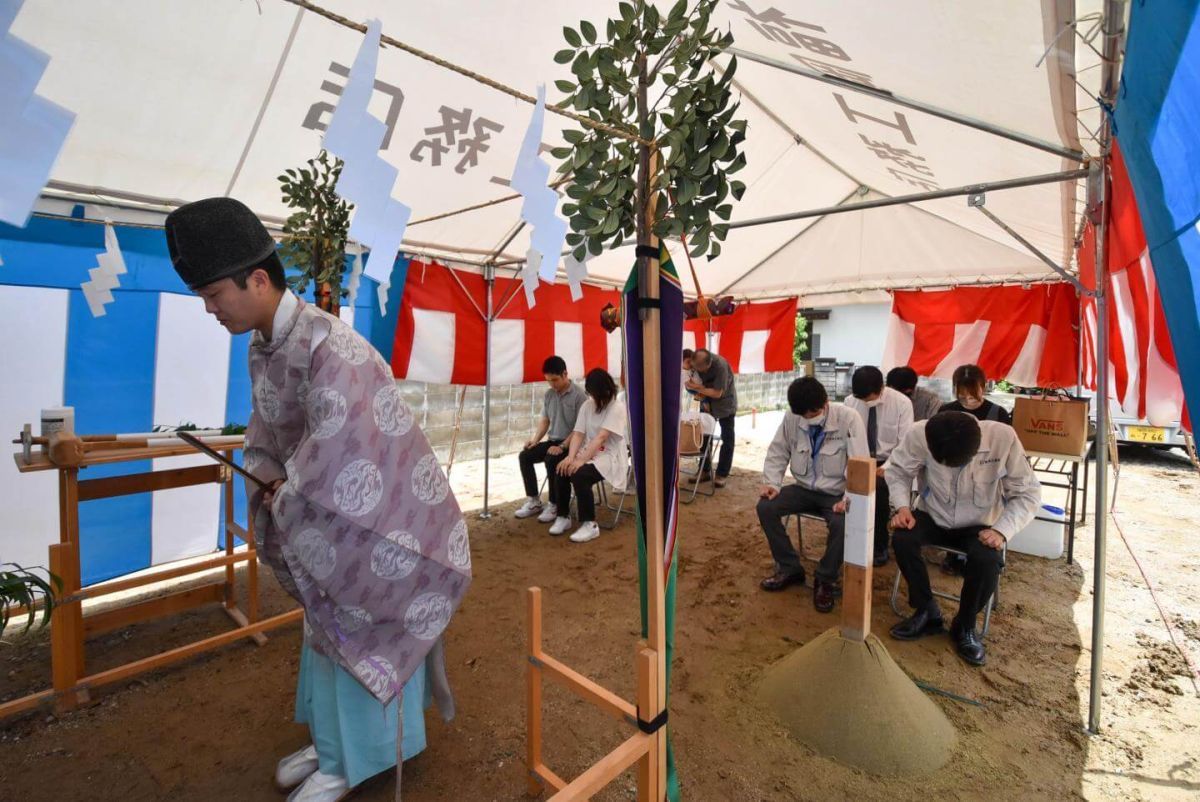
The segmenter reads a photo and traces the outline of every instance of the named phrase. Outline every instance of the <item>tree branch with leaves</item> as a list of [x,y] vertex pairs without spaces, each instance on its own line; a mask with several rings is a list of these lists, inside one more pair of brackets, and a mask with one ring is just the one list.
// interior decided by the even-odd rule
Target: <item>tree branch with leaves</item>
[[346,291],[343,287],[343,275],[346,269],[345,254],[352,205],[337,194],[336,187],[343,165],[340,159],[330,159],[328,152],[322,149],[316,158],[308,160],[305,167],[290,169],[278,177],[284,203],[293,210],[284,224],[280,255],[284,265],[296,272],[287,278],[289,287],[299,294],[304,293],[311,280],[316,286],[315,297],[319,308],[335,314]]
[[[733,201],[741,199],[746,185],[729,177],[745,167],[746,120],[734,119],[739,106],[730,86],[738,63],[734,57],[719,76],[711,62],[733,43],[733,35],[710,26],[717,0],[698,0],[689,12],[688,0],[679,0],[665,16],[649,1],[619,2],[620,17],[606,21],[607,41],[600,41],[595,24],[583,20],[577,28],[565,27],[562,33],[569,47],[555,54],[556,63],[570,64],[574,80],[556,80],[555,87],[568,95],[559,106],[571,107],[593,120],[636,133],[660,152],[655,174],[638,176],[639,167],[646,164],[650,146],[597,129],[563,131],[566,146],[554,148],[550,154],[561,162],[560,174],[574,174],[563,209],[571,229],[565,240],[578,260],[644,236],[641,226],[645,210],[654,208],[653,233],[660,237],[687,238],[692,256],[718,257],[727,234]],[[649,104],[650,91],[658,93],[657,102]]]

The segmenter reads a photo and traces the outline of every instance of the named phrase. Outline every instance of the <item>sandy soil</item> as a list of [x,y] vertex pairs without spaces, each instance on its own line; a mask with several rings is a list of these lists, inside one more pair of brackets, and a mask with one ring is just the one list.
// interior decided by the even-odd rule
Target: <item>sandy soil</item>
[[[755,707],[756,687],[766,668],[837,622],[813,611],[807,589],[767,595],[756,588],[771,562],[753,513],[754,489],[771,421],[760,415],[756,429],[741,420],[736,476],[716,499],[703,499],[682,511],[678,630],[671,717],[685,798],[698,800],[1000,798],[1185,799],[1200,793],[1200,699],[1163,626],[1147,587],[1114,526],[1110,542],[1103,734],[1084,735],[1091,622],[1091,528],[1079,529],[1075,566],[1014,554],[1003,580],[1004,604],[992,623],[988,667],[976,671],[959,662],[944,638],[904,644],[885,638],[895,617],[886,604],[895,565],[876,572],[873,625],[898,663],[914,678],[978,702],[978,706],[934,695],[960,733],[958,749],[945,768],[922,778],[876,778],[814,754],[788,738],[770,712]],[[450,666],[461,714],[449,725],[430,715],[428,751],[403,767],[406,800],[512,800],[524,798],[524,588],[534,584],[545,589],[547,652],[626,697],[633,696],[633,651],[638,625],[633,527],[629,520],[591,544],[575,545],[510,516],[519,492],[512,458],[495,462],[490,498],[497,516],[471,524],[475,582],[448,638]],[[48,794],[62,800],[277,800],[269,781],[276,760],[306,742],[306,730],[290,722],[300,634],[294,627],[277,632],[264,648],[243,643],[98,694],[95,706],[58,718],[45,712],[0,726],[0,799],[29,799]],[[1124,450],[1117,522],[1136,552],[1194,663],[1200,663],[1199,477],[1177,455]],[[626,736],[626,729],[555,687],[545,692],[546,760],[561,776],[575,776]],[[90,639],[88,670],[101,669],[225,629],[227,621],[218,610],[201,610]],[[46,687],[50,677],[45,633],[0,645],[0,701]],[[452,480],[466,508],[479,508],[479,463],[455,466]],[[366,783],[356,799],[391,800],[393,780],[387,775]],[[264,615],[289,609],[290,602],[269,579],[262,603]],[[633,799],[633,777],[626,775],[597,798]],[[815,525],[804,534],[808,551],[820,550],[823,535]]]

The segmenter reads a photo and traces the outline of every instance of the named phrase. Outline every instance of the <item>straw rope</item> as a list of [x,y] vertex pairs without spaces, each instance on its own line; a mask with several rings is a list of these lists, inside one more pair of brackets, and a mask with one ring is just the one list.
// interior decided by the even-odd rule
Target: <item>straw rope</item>
[[[381,44],[386,44],[406,52],[530,104],[536,104],[536,98],[478,73],[453,63],[388,36],[381,35]],[[547,105],[545,110],[573,120],[589,128],[599,130],[648,147],[652,142],[642,138],[630,130],[591,119],[585,116],[568,111],[558,106]],[[366,32],[368,26],[353,21],[306,0],[283,0],[339,24],[362,33]]]

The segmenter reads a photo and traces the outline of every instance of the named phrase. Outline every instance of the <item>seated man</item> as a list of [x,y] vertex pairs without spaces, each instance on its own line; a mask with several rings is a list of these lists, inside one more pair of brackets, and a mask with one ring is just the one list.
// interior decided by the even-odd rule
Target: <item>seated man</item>
[[863,418],[869,452],[877,465],[876,501],[874,529],[874,565],[878,567],[886,564],[889,556],[887,523],[890,515],[888,487],[883,475],[883,466],[894,449],[901,441],[913,424],[913,407],[908,397],[897,391],[884,386],[883,373],[875,366],[863,366],[856,369],[852,377],[852,397],[846,399],[845,405],[859,413]]
[[[931,592],[927,567],[920,550],[924,545],[946,546],[967,552],[958,613],[949,631],[961,658],[976,667],[985,664],[985,650],[975,628],[977,615],[994,592],[1003,563],[1003,548],[1009,538],[1024,528],[1034,517],[1040,502],[1040,485],[1012,428],[996,422],[979,422],[968,413],[953,411],[939,413],[928,421],[916,423],[886,464],[886,478],[897,510],[891,521],[896,560],[909,588],[909,602],[915,614],[890,629],[894,639],[912,640],[943,630],[942,614]],[[919,509],[913,511],[907,503],[914,478],[919,482]]]
[[[834,605],[834,588],[842,567],[844,545],[846,472],[849,457],[864,457],[868,454],[863,423],[858,414],[842,405],[829,403],[825,387],[814,377],[804,377],[793,382],[788,389],[789,408],[769,448],[764,468],[764,483],[756,510],[776,564],[776,572],[759,583],[764,590],[779,591],[792,584],[804,582],[805,573],[783,522],[784,517],[806,513],[822,516],[829,527],[826,549],[817,569],[814,584],[814,607],[821,612],[830,612]],[[784,473],[789,464],[797,484],[783,486]]]
[[[566,454],[564,443],[573,432],[580,407],[587,398],[585,391],[570,380],[565,360],[558,356],[550,356],[543,363],[544,376],[549,387],[544,396],[542,414],[538,429],[519,454],[519,463],[527,497],[526,502],[515,512],[516,518],[527,518],[541,513],[538,520],[544,523],[553,522],[557,517],[557,508],[554,502],[553,477],[557,466]],[[543,508],[534,465],[545,462],[547,476],[551,478],[550,503]]]
[[914,421],[921,421],[929,419],[939,411],[943,403],[940,397],[932,391],[918,386],[918,375],[913,368],[907,366],[895,367],[888,372],[886,379],[887,387],[894,389],[907,396],[912,403]]

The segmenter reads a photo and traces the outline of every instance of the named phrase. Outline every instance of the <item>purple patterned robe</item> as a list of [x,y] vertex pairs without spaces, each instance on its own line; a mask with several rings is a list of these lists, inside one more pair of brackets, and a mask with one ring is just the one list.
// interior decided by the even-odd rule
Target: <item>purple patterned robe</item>
[[302,301],[269,342],[256,332],[250,346],[253,410],[245,439],[245,467],[267,482],[284,479],[269,511],[261,506],[261,491],[250,495],[259,558],[273,568],[282,586],[304,606],[309,645],[350,671],[381,704],[389,702],[435,647],[471,581],[471,562],[466,523],[439,462],[398,391],[389,366],[357,332],[340,320]]

